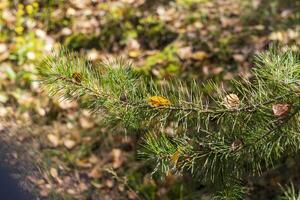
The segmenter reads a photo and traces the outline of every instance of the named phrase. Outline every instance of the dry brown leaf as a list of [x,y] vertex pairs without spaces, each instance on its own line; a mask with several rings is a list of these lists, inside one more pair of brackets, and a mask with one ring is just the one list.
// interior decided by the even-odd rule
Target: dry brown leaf
[[0,54],[7,52],[8,50],[7,44],[3,43],[0,43]]
[[123,164],[124,160],[123,154],[121,150],[119,149],[113,149],[111,153],[113,162],[113,167],[114,169],[118,168]]
[[79,187],[77,187],[80,192],[84,192],[84,191],[88,190],[88,187],[86,183],[82,182],[80,182],[78,186]]
[[100,166],[95,166],[89,173],[88,175],[90,178],[99,179],[102,175],[101,171],[99,167]]
[[57,103],[60,108],[64,110],[75,108],[77,108],[78,104],[76,101],[58,101]]
[[65,139],[63,142],[65,147],[69,149],[71,149],[76,146],[76,142],[73,140],[69,139]]
[[76,193],[77,192],[73,189],[69,189],[68,188],[67,193],[71,195],[75,195]]
[[96,155],[92,154],[89,158],[89,162],[95,164],[99,162],[100,160]]
[[111,188],[115,185],[114,184],[113,180],[109,179],[107,179],[105,184],[107,184],[105,185],[109,188]]
[[79,118],[79,121],[82,128],[88,129],[93,127],[94,125],[93,121],[90,119],[86,117],[83,116]]
[[58,176],[58,172],[56,168],[50,168],[50,174],[53,178],[57,178]]
[[44,188],[39,192],[42,197],[47,197],[49,194],[51,190],[47,188]]
[[137,194],[133,191],[127,191],[127,193],[128,199],[133,200],[137,199]]
[[185,47],[183,47],[179,49],[178,49],[177,53],[181,60],[182,59],[187,59],[191,58],[192,54],[192,48],[189,46]]
[[272,107],[273,113],[275,116],[280,117],[285,116],[287,113],[288,115],[288,113],[290,109],[290,104],[274,104]]
[[57,147],[60,143],[61,142],[59,137],[56,135],[52,134],[48,134],[47,137],[48,139],[54,147]]
[[87,168],[93,167],[92,166],[92,164],[86,159],[81,159],[83,160],[77,159],[76,161],[76,165],[80,167]]
[[234,25],[235,21],[230,18],[222,16],[221,18],[220,16],[220,19],[222,27],[228,27]]
[[225,96],[224,101],[226,107],[229,108],[237,108],[239,106],[240,102],[239,97],[235,94],[231,93],[233,94],[229,94]]
[[234,54],[233,57],[236,62],[240,62],[241,63],[245,61],[245,59],[244,55],[240,54]]

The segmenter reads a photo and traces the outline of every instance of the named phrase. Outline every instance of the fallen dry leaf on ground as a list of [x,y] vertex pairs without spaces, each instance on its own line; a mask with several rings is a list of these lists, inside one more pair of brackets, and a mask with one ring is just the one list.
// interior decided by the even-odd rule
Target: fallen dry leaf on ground
[[123,165],[124,160],[124,156],[121,149],[113,149],[111,153],[112,158],[113,162],[113,168],[116,169],[120,167],[121,167],[122,163]]

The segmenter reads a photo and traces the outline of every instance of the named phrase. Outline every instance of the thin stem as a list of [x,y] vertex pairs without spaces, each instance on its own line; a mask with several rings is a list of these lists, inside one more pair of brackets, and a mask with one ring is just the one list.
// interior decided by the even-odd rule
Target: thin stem
[[[290,114],[290,115],[283,119],[279,119],[274,122],[279,124],[278,125],[268,131],[260,137],[255,140],[254,142],[247,145],[241,146],[244,148],[247,148],[256,144],[260,141],[262,140],[275,131],[279,129],[283,126],[291,119],[300,111],[300,106],[297,106],[294,112]],[[241,149],[242,149],[242,148],[238,148]]]
[[[262,106],[270,104],[282,99],[292,94],[294,94],[294,91],[292,91],[280,96],[274,98],[265,102],[253,105],[246,106],[241,108],[231,109],[207,109],[197,108],[197,106],[193,107],[185,107],[180,105],[174,106],[164,106],[154,107],[147,104],[141,103],[143,104],[135,103],[135,104],[122,101],[120,101],[123,105],[131,107],[140,108],[153,109],[170,110],[190,112],[196,112],[199,114],[214,114],[231,113],[246,112],[250,113],[254,112]],[[102,94],[92,89],[87,87],[82,84],[75,81],[69,78],[59,75],[55,74],[53,75],[58,77],[56,78],[62,80],[83,88],[93,94],[91,94],[91,95],[97,98],[99,98],[104,96],[111,97],[108,95]]]

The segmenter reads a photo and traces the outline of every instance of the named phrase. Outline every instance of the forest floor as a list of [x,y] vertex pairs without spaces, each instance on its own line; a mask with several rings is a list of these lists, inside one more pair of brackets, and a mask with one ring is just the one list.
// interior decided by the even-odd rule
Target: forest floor
[[[284,49],[288,46],[295,51],[300,50],[300,34],[299,17],[300,2],[291,0],[244,1],[240,0],[177,0],[171,1],[131,0],[109,1],[100,0],[44,1],[4,1],[0,3],[0,144],[5,147],[5,160],[14,170],[15,176],[23,187],[41,198],[56,199],[89,199],[93,200],[144,199],[179,199],[210,198],[207,194],[207,188],[195,188],[188,178],[171,175],[164,180],[151,177],[152,166],[139,160],[136,154],[140,141],[138,133],[126,134],[121,127],[114,127],[114,131],[103,122],[101,115],[92,115],[77,102],[60,102],[47,96],[38,85],[35,68],[44,56],[49,54],[52,48],[62,45],[79,52],[93,61],[97,62],[108,56],[120,56],[133,61],[136,70],[146,76],[152,76],[156,81],[173,76],[186,80],[195,79],[200,82],[212,80],[220,84],[240,75],[247,78],[251,77],[251,69],[255,53],[268,49],[270,44],[274,43]],[[283,167],[264,175],[253,183],[249,183],[256,192],[250,199],[273,199],[279,189],[278,183],[284,184],[294,177],[284,172],[298,170],[293,159],[285,159]]]

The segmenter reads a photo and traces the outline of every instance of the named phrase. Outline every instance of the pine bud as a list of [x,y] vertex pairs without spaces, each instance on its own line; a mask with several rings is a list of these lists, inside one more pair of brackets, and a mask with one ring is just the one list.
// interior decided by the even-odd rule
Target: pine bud
[[226,95],[224,99],[225,105],[228,108],[237,108],[239,106],[240,102],[239,97],[235,94],[230,94]]
[[289,113],[290,109],[290,104],[274,104],[272,107],[273,113],[275,116],[280,117],[284,116]]
[[232,143],[230,148],[232,152],[233,151],[234,151],[242,147],[243,145],[243,143],[241,139],[235,139]]
[[82,77],[80,73],[76,72],[75,71],[72,75],[73,80],[77,83],[81,83]]
[[127,97],[125,93],[123,93],[121,94],[119,99],[121,100],[119,101],[126,102],[127,102]]

